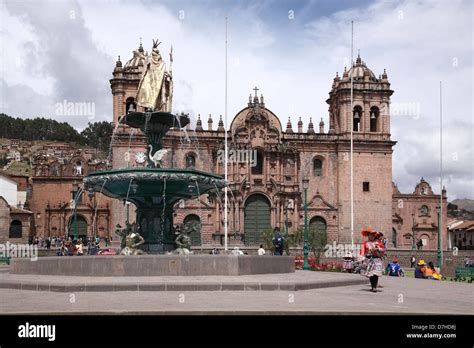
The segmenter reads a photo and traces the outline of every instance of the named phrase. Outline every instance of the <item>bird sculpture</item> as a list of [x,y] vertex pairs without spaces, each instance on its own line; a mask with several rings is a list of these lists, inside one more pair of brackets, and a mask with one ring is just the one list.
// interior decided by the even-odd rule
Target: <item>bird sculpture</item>
[[161,149],[157,151],[152,155],[153,149],[151,144],[149,145],[149,149],[150,147],[148,154],[150,161],[153,162],[155,167],[160,168],[162,164],[161,161],[164,156],[168,151],[167,149]]

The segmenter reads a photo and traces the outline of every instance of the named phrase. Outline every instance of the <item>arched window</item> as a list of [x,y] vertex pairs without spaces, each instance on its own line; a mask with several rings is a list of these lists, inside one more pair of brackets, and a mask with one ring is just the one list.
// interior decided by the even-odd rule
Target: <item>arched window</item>
[[360,122],[362,115],[362,108],[359,106],[355,106],[353,110],[353,131],[355,132],[359,132],[360,130]]
[[50,175],[53,176],[60,176],[60,172],[59,165],[57,164],[53,164],[52,166],[51,164],[50,171]]
[[186,168],[195,168],[196,162],[196,158],[194,154],[190,153],[188,154],[187,154],[185,158],[186,164]]
[[420,216],[428,216],[429,210],[427,206],[425,205],[424,205],[420,208],[419,212],[420,210]]
[[313,175],[316,176],[322,176],[322,160],[318,158],[315,158],[313,161]]
[[376,107],[372,107],[370,110],[370,132],[376,132],[378,131],[378,127],[379,109]]
[[81,161],[77,161],[75,164],[74,169],[74,175],[80,176],[83,175],[83,166]]
[[192,246],[200,246],[201,244],[201,222],[199,216],[198,216],[194,214],[190,214],[183,220],[184,232],[190,237]]
[[294,160],[291,158],[286,158],[285,173],[285,175],[290,176],[294,174]]
[[80,238],[85,237],[87,237],[88,225],[86,219],[82,216],[77,214],[75,218],[74,215],[70,217],[68,225],[68,232],[71,237],[76,235]]
[[310,220],[309,225],[309,230],[311,234],[313,234],[314,238],[322,242],[323,246],[327,241],[327,224],[324,218],[323,218],[319,216],[315,216]]
[[126,99],[126,112],[127,114],[131,112],[135,112],[136,110],[136,105],[135,101],[133,97],[130,97]]
[[264,161],[264,157],[261,151],[257,150],[256,162],[254,166],[252,168],[252,174],[256,174],[258,175],[263,174]]
[[17,220],[13,220],[10,225],[9,234],[9,238],[21,238],[22,236],[22,225],[21,221]]

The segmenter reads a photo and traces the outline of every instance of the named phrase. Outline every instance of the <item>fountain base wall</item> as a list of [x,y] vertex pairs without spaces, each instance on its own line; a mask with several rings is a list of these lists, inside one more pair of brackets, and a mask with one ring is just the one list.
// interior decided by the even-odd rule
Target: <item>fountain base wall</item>
[[243,256],[229,255],[148,255],[126,256],[119,255],[115,256],[87,256],[65,257],[41,257],[34,261],[24,258],[12,258],[10,273],[15,274],[34,274],[49,275],[101,277],[128,276],[193,276],[216,275],[230,276],[256,274],[283,273],[291,273],[295,271],[294,258],[289,256],[257,256],[247,255]]

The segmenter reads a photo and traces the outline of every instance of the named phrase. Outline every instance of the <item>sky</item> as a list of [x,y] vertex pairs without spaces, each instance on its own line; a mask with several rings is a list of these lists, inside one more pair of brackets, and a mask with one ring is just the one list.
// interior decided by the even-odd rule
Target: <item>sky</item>
[[[92,122],[112,119],[112,99],[109,82],[118,55],[125,64],[142,39],[145,50],[151,51],[152,39],[160,38],[162,55],[166,61],[173,45],[174,112],[188,112],[194,121],[199,113],[205,125],[209,113],[213,116],[215,127],[220,114],[224,116],[225,28],[226,13],[228,18],[228,123],[247,103],[249,94],[256,85],[265,98],[266,106],[278,116],[283,125],[290,116],[295,130],[300,116],[306,130],[310,116],[316,125],[322,117],[328,127],[328,106],[326,102],[335,74],[350,65],[351,47],[351,20],[354,20],[354,56],[359,49],[361,57],[378,77],[385,68],[394,93],[391,100],[391,138],[396,141],[393,157],[393,179],[402,193],[411,193],[422,176],[430,182],[435,193],[439,193],[440,139],[440,98],[439,85],[442,80],[443,140],[443,180],[450,201],[457,198],[474,198],[473,53],[473,6],[470,0],[406,1],[261,0],[152,1],[92,0],[72,1],[46,0],[42,1],[0,0],[0,112],[16,117],[28,118],[42,116],[68,122],[80,130]],[[69,102],[86,105],[89,112],[68,113],[59,106]]]

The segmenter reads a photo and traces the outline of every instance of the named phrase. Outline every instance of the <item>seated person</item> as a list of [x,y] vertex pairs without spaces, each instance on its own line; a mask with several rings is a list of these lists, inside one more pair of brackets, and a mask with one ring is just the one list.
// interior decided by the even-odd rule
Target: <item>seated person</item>
[[417,265],[415,269],[415,274],[414,272],[415,278],[426,279],[426,264],[424,260],[420,260]]
[[426,269],[426,276],[428,279],[441,280],[441,276],[436,270],[432,261],[431,260],[428,264],[428,266]]
[[398,263],[398,259],[396,258],[394,258],[392,262],[387,266],[389,276],[393,276],[400,277],[401,275],[400,273],[401,269],[400,265]]

